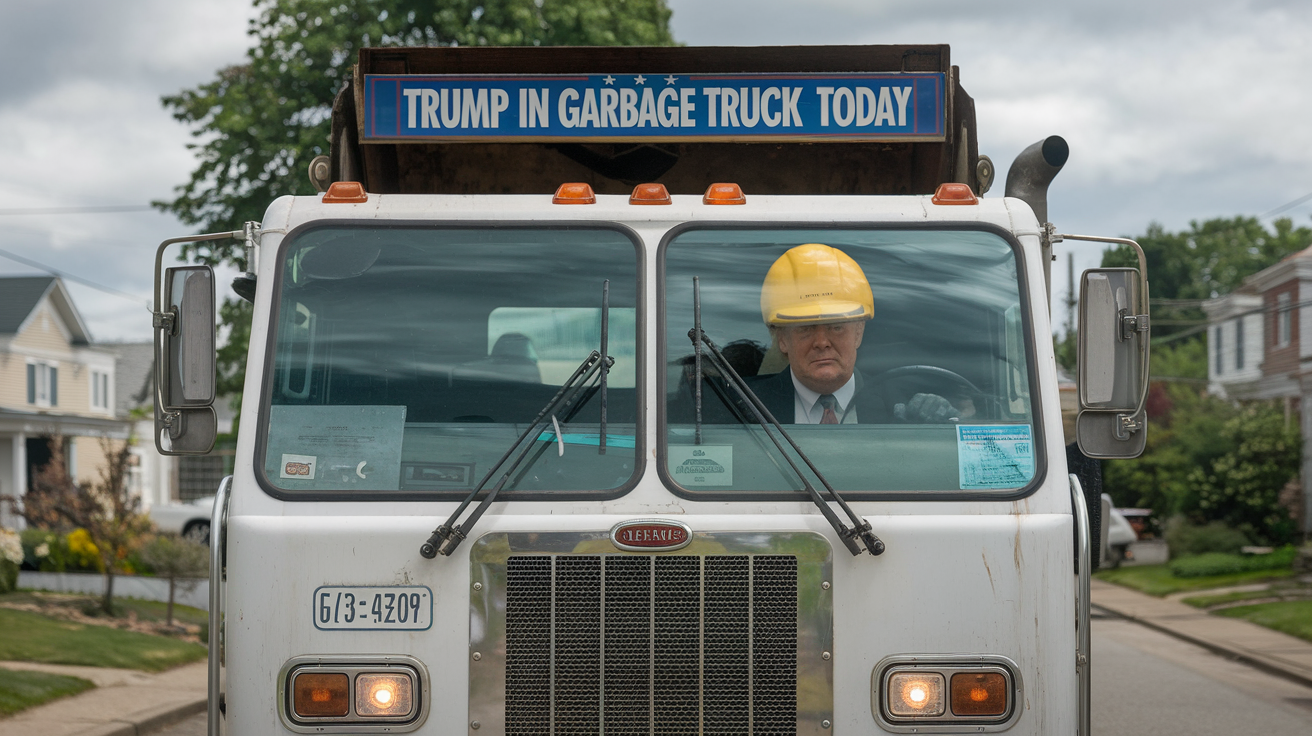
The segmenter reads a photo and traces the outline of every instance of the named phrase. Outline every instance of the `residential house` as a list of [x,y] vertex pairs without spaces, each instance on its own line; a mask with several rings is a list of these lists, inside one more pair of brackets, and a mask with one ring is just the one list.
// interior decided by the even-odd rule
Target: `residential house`
[[1312,398],[1312,248],[1307,248],[1245,279],[1243,285],[1233,293],[1206,302],[1203,307],[1208,317],[1209,390],[1218,395],[1238,400],[1278,399],[1283,401],[1288,416],[1299,421],[1303,439],[1302,498],[1302,525],[1305,534],[1312,535],[1312,411],[1302,411]]
[[[95,482],[106,460],[102,439],[122,443],[129,435],[128,423],[115,414],[117,385],[115,352],[92,344],[87,328],[60,279],[48,276],[0,278],[0,496],[22,496],[28,491],[34,474],[52,457],[48,437],[63,436],[69,473],[79,483]],[[11,528],[22,527],[9,503],[0,503],[0,525]]]

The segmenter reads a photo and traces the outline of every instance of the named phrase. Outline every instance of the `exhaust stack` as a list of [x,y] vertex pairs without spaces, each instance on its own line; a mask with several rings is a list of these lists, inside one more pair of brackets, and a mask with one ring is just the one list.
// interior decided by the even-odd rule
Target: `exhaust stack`
[[1013,162],[1007,174],[1005,196],[1019,198],[1031,206],[1040,224],[1048,222],[1047,209],[1047,190],[1051,182],[1067,161],[1069,154],[1068,144],[1062,137],[1053,135],[1031,145],[1022,151]]
[[1051,262],[1054,257],[1052,251],[1051,230],[1048,224],[1047,199],[1048,186],[1067,161],[1070,147],[1062,137],[1053,135],[1031,145],[1022,151],[1013,162],[1008,172],[1004,196],[1018,198],[1030,205],[1040,223],[1042,256],[1049,311],[1051,315]]

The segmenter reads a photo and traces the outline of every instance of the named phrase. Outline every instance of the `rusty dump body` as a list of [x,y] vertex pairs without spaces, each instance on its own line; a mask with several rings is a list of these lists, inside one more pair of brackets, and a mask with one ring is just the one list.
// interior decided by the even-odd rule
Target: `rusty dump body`
[[[705,47],[572,47],[362,48],[353,83],[343,88],[332,110],[331,181],[360,181],[369,192],[416,194],[548,194],[565,181],[587,182],[597,193],[628,194],[636,183],[660,181],[674,194],[700,194],[714,181],[733,181],[754,194],[826,195],[831,194],[902,195],[932,194],[940,183],[960,181],[979,194],[976,167],[978,156],[974,101],[960,86],[958,69],[951,65],[948,45],[887,45],[873,46]],[[673,74],[766,73],[941,72],[947,79],[945,140],[924,142],[714,142],[558,143],[525,142],[361,143],[363,80],[369,74],[650,74],[654,71]]]

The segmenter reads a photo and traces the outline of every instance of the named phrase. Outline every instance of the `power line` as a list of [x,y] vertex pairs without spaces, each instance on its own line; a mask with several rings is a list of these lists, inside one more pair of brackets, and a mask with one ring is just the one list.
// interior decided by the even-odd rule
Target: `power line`
[[42,263],[18,255],[6,250],[0,249],[1,256],[43,271],[52,275],[90,287],[114,296],[130,300],[135,304],[142,304],[142,298],[137,296],[61,271]]
[[0,209],[0,216],[19,215],[60,215],[83,214],[97,214],[152,211],[156,209],[151,205],[107,205],[105,206],[57,207],[43,208],[10,208]]
[[1280,213],[1297,206],[1312,199],[1312,193],[1310,193],[1260,215],[1258,219],[1264,219]]

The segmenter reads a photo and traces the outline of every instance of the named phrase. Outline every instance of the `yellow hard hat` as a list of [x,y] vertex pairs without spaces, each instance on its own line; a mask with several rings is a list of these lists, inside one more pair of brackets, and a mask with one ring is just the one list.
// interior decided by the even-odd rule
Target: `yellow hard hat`
[[873,295],[868,282],[860,266],[843,251],[823,244],[811,243],[793,247],[777,259],[766,274],[761,293],[761,308],[764,321],[767,325],[811,324],[872,319],[873,315]]

